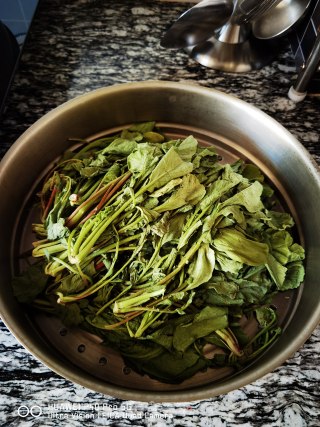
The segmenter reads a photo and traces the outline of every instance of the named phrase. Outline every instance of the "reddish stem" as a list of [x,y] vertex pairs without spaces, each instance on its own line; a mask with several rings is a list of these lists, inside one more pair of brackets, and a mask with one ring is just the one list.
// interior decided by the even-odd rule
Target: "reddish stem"
[[[78,222],[87,209],[95,203],[99,197],[107,192],[108,193],[111,187],[116,183],[123,179],[123,178],[119,177],[114,180],[110,182],[98,190],[93,194],[73,211],[70,216],[66,219],[65,225],[69,228],[76,226]],[[129,177],[132,174],[130,173]]]
[[105,266],[103,261],[100,261],[96,263],[95,266],[95,270],[98,271],[100,270]]
[[73,221],[79,214],[82,215],[81,211],[87,208],[86,207],[86,206],[90,207],[91,205],[95,203],[96,199],[102,194],[106,187],[109,188],[110,184],[110,183],[105,186],[96,192],[92,195],[74,210],[66,220],[66,226],[70,228],[76,225],[77,221]]
[[56,186],[55,186],[52,191],[49,199],[44,211],[42,218],[43,222],[45,220],[48,214],[54,199],[56,194],[58,190]]
[[128,179],[131,175],[131,173],[128,173],[124,176],[123,176],[121,180],[117,182],[114,186],[109,187],[96,207],[88,213],[88,214],[85,218],[81,220],[80,224],[84,223],[85,222],[91,217],[98,213],[106,203],[107,201],[111,199],[111,198]]

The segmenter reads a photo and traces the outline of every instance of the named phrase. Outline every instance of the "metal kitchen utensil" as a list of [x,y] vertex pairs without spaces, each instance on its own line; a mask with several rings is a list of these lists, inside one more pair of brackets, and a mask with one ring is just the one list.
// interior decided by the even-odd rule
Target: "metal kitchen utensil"
[[240,24],[250,22],[257,19],[276,6],[281,0],[244,0],[237,3],[231,19],[235,23]]
[[177,48],[177,49],[195,45],[210,38],[214,33],[217,28],[219,28],[227,22],[233,10],[233,4],[232,0],[203,0],[182,14],[179,18],[169,29],[162,38],[161,43],[162,46],[168,48]]
[[[127,400],[162,402],[177,402],[204,399],[229,392],[254,381],[278,367],[303,345],[320,321],[320,248],[319,244],[320,228],[320,175],[310,155],[292,135],[273,119],[258,109],[227,94],[199,86],[164,81],[160,82],[152,81],[111,86],[88,93],[64,104],[44,116],[26,131],[6,154],[1,164],[0,177],[0,200],[11,200],[0,204],[0,223],[6,225],[1,229],[0,250],[0,311],[2,318],[17,339],[34,355],[61,376],[101,393]],[[34,211],[30,209],[29,201],[37,190],[39,181],[55,161],[70,145],[70,136],[77,139],[93,139],[102,135],[107,135],[133,123],[154,120],[169,136],[175,138],[193,134],[202,144],[215,145],[220,155],[227,161],[240,157],[259,166],[281,197],[282,202],[292,214],[297,224],[296,231],[306,249],[307,258],[305,284],[298,290],[285,292],[275,303],[280,313],[280,322],[284,330],[278,340],[260,357],[243,370],[233,373],[223,369],[209,369],[180,384],[172,385],[159,382],[132,372],[112,349],[99,345],[100,339],[77,329],[64,327],[58,320],[48,315],[40,315],[19,304],[14,297],[10,283],[13,272],[18,271],[21,260],[17,256],[30,247],[33,237],[30,232],[30,225],[33,221]]]
[[305,63],[301,69],[299,73],[296,81],[290,88],[288,94],[289,98],[295,102],[300,102],[306,97],[307,93],[307,88],[309,83],[311,79],[318,67],[320,63],[320,32],[319,32],[314,43],[312,50],[307,59]]
[[[207,67],[227,72],[239,73],[248,72],[261,68],[273,61],[279,50],[279,46],[274,43],[262,43],[258,40],[248,36],[248,33],[242,28],[228,26],[216,37],[212,37],[207,41],[195,47],[190,53],[191,57],[201,64]],[[233,40],[237,37],[237,42],[233,43],[229,40]]]
[[251,22],[277,5],[278,0],[260,0],[259,2],[251,0],[237,0],[235,6],[233,13],[229,21],[212,37],[206,41],[195,46],[190,52],[191,56],[198,62],[205,66],[229,72],[247,72],[254,69],[258,69],[271,62],[278,52],[279,46],[272,42],[258,40],[252,36],[251,29]]
[[257,19],[254,20],[252,24],[252,32],[255,37],[265,40],[285,35],[291,28],[295,24],[303,17],[307,10],[311,1],[312,0],[282,0],[278,5],[268,11]]

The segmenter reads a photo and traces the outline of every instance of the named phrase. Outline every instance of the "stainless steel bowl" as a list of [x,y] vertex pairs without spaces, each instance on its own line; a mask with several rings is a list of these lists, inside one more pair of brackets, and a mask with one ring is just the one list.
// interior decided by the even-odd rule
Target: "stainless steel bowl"
[[[36,357],[58,374],[93,390],[124,399],[159,402],[189,401],[207,398],[233,390],[250,383],[278,367],[304,344],[319,322],[320,316],[320,244],[320,178],[318,170],[310,155],[290,133],[274,120],[259,110],[233,97],[214,90],[186,84],[150,81],[109,87],[86,94],[66,103],[44,116],[26,131],[11,148],[1,163],[0,180],[0,222],[2,226],[0,245],[1,262],[0,269],[0,302],[1,316],[16,338]],[[257,164],[278,190],[295,219],[299,236],[306,249],[306,274],[304,286],[297,292],[292,292],[278,301],[284,332],[277,342],[257,360],[241,372],[231,375],[225,370],[214,370],[200,373],[191,379],[179,385],[163,384],[131,372],[123,366],[122,359],[99,343],[96,338],[77,330],[66,330],[58,320],[29,312],[18,304],[13,295],[10,283],[12,275],[17,267],[17,254],[27,248],[31,239],[29,226],[33,213],[28,208],[28,201],[48,167],[69,145],[68,138],[93,138],[98,135],[110,133],[132,122],[155,120],[170,135],[180,136],[192,133],[203,143],[215,144],[222,155],[227,159],[242,157]]]

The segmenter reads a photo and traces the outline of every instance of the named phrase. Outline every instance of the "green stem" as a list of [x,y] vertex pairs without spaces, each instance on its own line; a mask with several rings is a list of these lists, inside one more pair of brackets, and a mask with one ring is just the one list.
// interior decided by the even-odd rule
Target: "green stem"
[[74,258],[74,262],[77,263],[81,262],[83,259],[89,255],[96,242],[99,238],[112,223],[120,214],[122,212],[131,204],[131,200],[126,201],[114,214],[102,221],[99,228],[97,227],[96,231],[92,233],[85,239],[80,248],[78,253],[76,253]]
[[[128,260],[122,266],[119,270],[117,270],[113,276],[107,280],[106,279],[109,273],[102,278],[98,282],[79,294],[64,296],[61,292],[57,292],[58,297],[59,295],[58,303],[66,303],[76,301],[87,297],[91,295],[114,280],[132,261],[137,255],[144,243],[144,240],[136,249]],[[111,269],[108,271],[112,271]]]
[[95,316],[96,316],[100,315],[103,311],[120,297],[124,295],[126,293],[131,289],[131,285],[130,285],[127,287],[114,298],[110,300],[105,304],[96,312]]
[[143,279],[143,277],[145,274],[149,269],[152,265],[155,259],[158,255],[160,251],[162,243],[162,236],[157,244],[157,245],[156,249],[155,249],[153,254],[148,263],[142,272],[138,279],[138,282]]
[[92,216],[97,214],[107,202],[107,201],[111,199],[111,198],[128,179],[131,175],[131,172],[128,172],[122,176],[122,178],[109,187],[96,207],[90,212],[88,214],[85,218],[81,220],[80,224],[81,224],[88,220]]
[[[272,336],[269,340],[269,334],[263,345],[249,355],[248,355],[246,359],[247,361],[255,358],[263,351],[272,344],[275,340],[282,332],[281,328],[279,327],[268,331],[268,332],[272,333]],[[264,329],[264,333],[266,332]]]
[[136,303],[137,304],[141,305],[147,302],[152,298],[161,295],[165,292],[163,287],[158,287],[158,285],[156,289],[148,292],[145,292],[144,290],[136,292],[134,295],[130,295],[122,300],[116,300],[113,311],[116,314],[133,311],[135,311],[133,307],[136,307]]
[[141,337],[146,330],[159,318],[162,313],[156,313],[148,311],[149,312],[145,313],[143,317],[139,326],[134,335],[135,338],[137,338]]
[[32,256],[35,257],[40,257],[54,254],[55,253],[61,252],[66,250],[66,245],[61,243],[57,243],[57,241],[53,241],[51,242],[45,243],[35,246],[32,252]]
[[80,221],[83,216],[104,194],[109,188],[110,187],[114,185],[123,178],[124,175],[122,175],[104,185],[104,186],[94,193],[80,205],[75,209],[71,215],[67,218],[65,223],[68,228],[72,228]]
[[[117,243],[117,242],[111,244],[95,251],[86,258],[91,261],[91,260],[97,257],[114,250],[115,247],[116,249]],[[139,233],[139,234],[132,236],[119,240],[119,247],[121,250],[121,245],[126,244],[139,239],[143,234],[144,233]]]
[[125,226],[118,230],[119,234],[123,234],[126,231],[132,229],[130,228],[135,228],[142,220],[143,219],[139,216],[138,218],[131,222],[130,222]]
[[237,340],[231,329],[227,328],[227,329],[216,330],[215,332],[224,342],[227,346],[236,356],[240,357],[243,355],[243,351],[239,348],[239,345]]

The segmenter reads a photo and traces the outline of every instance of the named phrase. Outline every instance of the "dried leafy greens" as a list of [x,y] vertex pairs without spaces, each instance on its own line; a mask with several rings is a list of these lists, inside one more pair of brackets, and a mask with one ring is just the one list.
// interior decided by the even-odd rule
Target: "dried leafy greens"
[[[193,136],[175,140],[167,140],[152,122],[134,125],[115,135],[84,143],[81,148],[66,152],[44,183],[40,192],[41,221],[32,227],[37,236],[32,253],[35,264],[22,276],[14,279],[13,286],[16,297],[23,303],[32,303],[35,307],[57,314],[67,325],[77,325],[102,337],[105,344],[118,349],[128,364],[138,371],[164,382],[180,382],[204,368],[230,365],[238,368],[251,360],[273,342],[280,333],[275,310],[271,307],[272,297],[279,291],[298,288],[304,277],[304,249],[294,240],[292,230],[294,222],[290,214],[278,210],[272,189],[257,166],[239,160],[231,164],[223,164],[214,147],[201,147]],[[259,327],[256,335],[248,337],[243,329],[243,320],[253,318]],[[217,350],[211,357],[206,357],[208,345]]]

